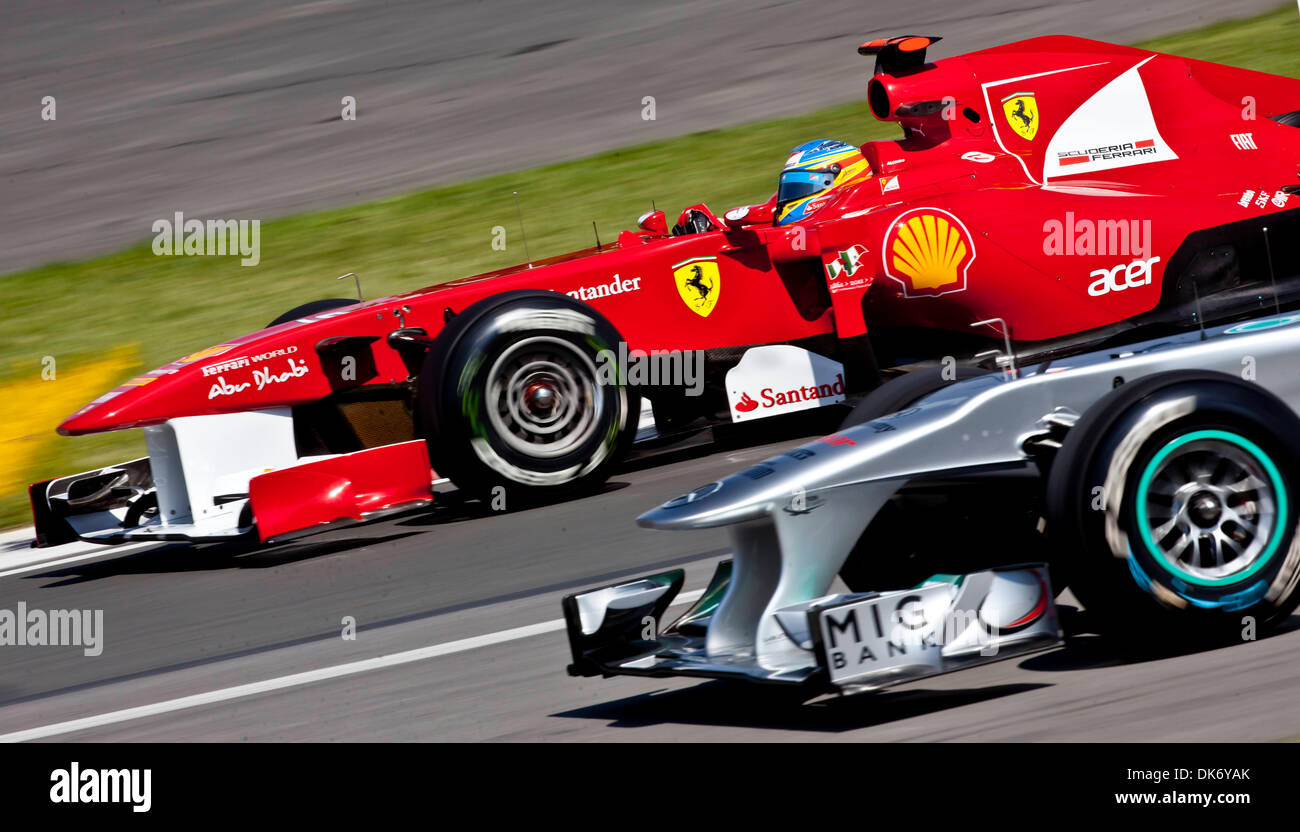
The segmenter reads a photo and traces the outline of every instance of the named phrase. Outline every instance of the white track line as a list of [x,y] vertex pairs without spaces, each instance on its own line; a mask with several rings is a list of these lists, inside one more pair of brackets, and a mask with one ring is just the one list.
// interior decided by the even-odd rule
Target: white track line
[[[0,735],[0,742],[13,743],[45,738],[227,701],[421,661],[553,632],[564,629],[565,625],[561,618],[536,624],[426,647],[212,691],[160,702]],[[704,594],[702,589],[678,594],[673,606],[694,601]]]
[[68,557],[43,561],[7,570],[0,571],[0,578],[42,570],[53,567],[89,560],[104,558],[113,558],[140,551],[148,547],[158,545],[158,543],[150,542],[134,545],[108,546],[97,544],[90,544],[96,546],[95,551]]

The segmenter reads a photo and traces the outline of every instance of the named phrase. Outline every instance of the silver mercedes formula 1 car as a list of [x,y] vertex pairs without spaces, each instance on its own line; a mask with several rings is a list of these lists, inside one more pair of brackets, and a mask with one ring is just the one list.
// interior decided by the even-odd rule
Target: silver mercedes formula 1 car
[[562,601],[576,675],[700,676],[805,685],[826,692],[868,690],[1031,652],[1058,644],[1062,635],[1053,598],[1065,582],[1083,604],[1092,629],[1136,643],[1188,638],[1199,644],[1267,629],[1285,619],[1300,600],[1296,486],[1300,483],[1300,314],[1271,316],[1019,368],[1004,355],[1000,371],[917,372],[880,387],[859,404],[840,431],[698,488],[639,517],[639,525],[672,531],[728,526],[734,553],[682,615],[666,617],[684,582],[679,569],[568,596]]

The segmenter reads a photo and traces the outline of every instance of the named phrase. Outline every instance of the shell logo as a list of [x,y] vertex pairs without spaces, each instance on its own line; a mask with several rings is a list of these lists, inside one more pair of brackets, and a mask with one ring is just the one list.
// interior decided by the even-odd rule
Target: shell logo
[[902,285],[904,297],[934,296],[965,290],[967,286],[967,273],[975,258],[973,238],[962,222],[953,214],[938,208],[924,207],[903,213],[891,224],[881,248],[885,274]]

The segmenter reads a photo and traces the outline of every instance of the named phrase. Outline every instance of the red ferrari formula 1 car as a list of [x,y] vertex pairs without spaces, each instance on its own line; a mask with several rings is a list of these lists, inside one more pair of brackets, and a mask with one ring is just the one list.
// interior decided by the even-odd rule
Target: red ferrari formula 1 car
[[997,348],[1023,362],[1152,336],[1299,302],[1300,81],[1071,37],[1042,37],[935,62],[925,60],[932,38],[909,36],[865,43],[859,50],[876,58],[866,97],[874,117],[901,125],[903,138],[860,145],[820,139],[794,149],[768,202],[715,214],[702,204],[688,207],[671,228],[662,212],[648,214],[613,244],[374,301],[319,300],[284,314],[265,329],[204,350],[134,379],[73,413],[58,429],[66,435],[143,428],[148,458],[32,485],[38,542],[280,538],[340,521],[360,521],[431,500],[432,469],[472,495],[553,496],[579,492],[602,482],[636,436],[643,397],[661,435],[691,425],[752,420],[838,403],[898,367]]

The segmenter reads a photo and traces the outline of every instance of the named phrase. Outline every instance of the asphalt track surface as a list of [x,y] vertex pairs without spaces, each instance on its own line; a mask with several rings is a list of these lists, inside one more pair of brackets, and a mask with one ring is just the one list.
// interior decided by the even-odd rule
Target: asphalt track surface
[[[77,648],[4,647],[0,676],[0,740],[107,741],[255,740],[620,741],[1020,740],[1095,741],[1271,740],[1300,738],[1299,618],[1281,635],[1216,650],[1130,659],[1085,634],[1063,648],[909,684],[880,694],[802,701],[784,691],[716,681],[569,678],[558,600],[569,592],[680,565],[687,570],[686,591],[699,591],[728,545],[724,531],[654,532],[632,525],[636,513],[795,443],[789,441],[736,450],[700,449],[621,472],[595,497],[533,510],[495,514],[456,504],[270,549],[164,547],[118,556],[110,550],[85,561],[0,576],[0,609],[103,609],[103,652],[90,658]],[[341,638],[343,616],[357,619],[357,639]]]
[[[78,259],[153,237],[152,223],[180,211],[192,218],[260,219],[363,200],[481,174],[509,171],[669,136],[811,110],[862,97],[870,66],[854,49],[866,38],[911,32],[946,36],[931,54],[942,57],[1029,36],[1065,33],[1129,42],[1274,8],[1280,0],[1077,0],[1051,3],[1032,0],[818,0],[811,2],[708,0],[404,0],[347,0],[166,2],[149,0],[6,0],[0,41],[0,274],[58,259]],[[357,99],[357,120],[339,119],[344,95]],[[57,120],[40,119],[43,96],[55,96]],[[656,120],[642,120],[643,97],[656,97]],[[774,174],[787,148],[773,148]]]

